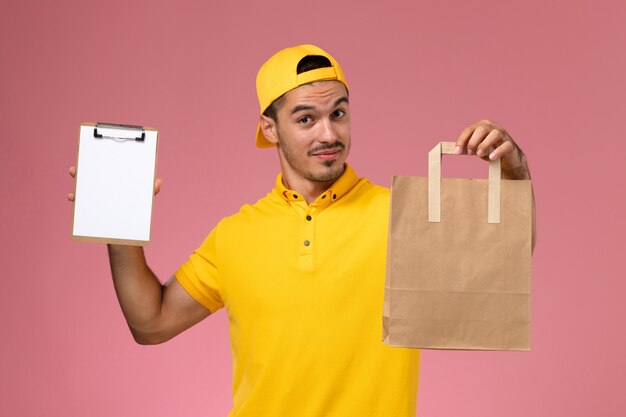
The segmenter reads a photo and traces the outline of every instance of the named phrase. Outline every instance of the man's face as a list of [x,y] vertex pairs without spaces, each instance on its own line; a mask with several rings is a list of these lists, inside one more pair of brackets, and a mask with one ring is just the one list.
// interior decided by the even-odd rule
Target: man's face
[[322,81],[303,85],[285,94],[281,100],[277,113],[277,124],[270,126],[271,132],[265,136],[277,144],[284,178],[291,182],[309,181],[319,183],[333,182],[342,174],[344,163],[348,155],[350,146],[350,116],[347,90],[340,81]]

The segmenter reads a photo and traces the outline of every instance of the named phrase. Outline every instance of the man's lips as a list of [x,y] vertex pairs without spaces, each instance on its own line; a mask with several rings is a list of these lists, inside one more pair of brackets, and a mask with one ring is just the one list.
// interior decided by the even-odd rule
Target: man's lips
[[338,140],[331,143],[324,144],[312,149],[308,152],[309,156],[313,156],[317,157],[321,159],[332,159],[338,155],[346,146],[340,141]]
[[343,148],[340,147],[332,149],[327,149],[319,151],[312,153],[312,156],[314,156],[318,157],[322,159],[331,159],[338,155],[341,151],[342,149]]

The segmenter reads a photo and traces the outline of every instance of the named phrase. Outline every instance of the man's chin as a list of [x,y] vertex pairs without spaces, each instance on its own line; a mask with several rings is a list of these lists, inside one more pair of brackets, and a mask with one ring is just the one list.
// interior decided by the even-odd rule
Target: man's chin
[[340,161],[336,160],[326,161],[323,164],[328,168],[320,172],[315,173],[310,176],[310,180],[323,183],[333,182],[339,178],[343,174],[344,170],[344,163]]

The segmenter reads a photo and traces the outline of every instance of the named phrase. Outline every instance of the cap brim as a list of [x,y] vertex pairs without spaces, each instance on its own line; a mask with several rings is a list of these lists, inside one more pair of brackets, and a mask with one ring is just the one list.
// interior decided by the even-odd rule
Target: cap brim
[[256,146],[259,148],[267,148],[274,147],[275,145],[267,140],[263,134],[261,128],[260,123],[259,123],[257,128],[256,141]]

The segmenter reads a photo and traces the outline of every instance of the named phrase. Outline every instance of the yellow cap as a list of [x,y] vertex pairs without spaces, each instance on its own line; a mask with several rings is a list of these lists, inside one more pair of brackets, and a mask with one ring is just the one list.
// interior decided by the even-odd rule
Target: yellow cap
[[[272,56],[264,63],[257,74],[256,83],[257,94],[260,106],[260,113],[263,114],[268,107],[277,99],[287,92],[304,84],[325,80],[336,80],[341,82],[348,88],[343,72],[335,59],[329,54],[317,46],[307,44],[283,49]],[[331,62],[331,67],[320,68],[297,74],[297,65],[304,57],[314,55],[326,57]],[[256,142],[257,147],[262,148],[275,146],[266,139],[262,132],[259,124],[257,129]]]

